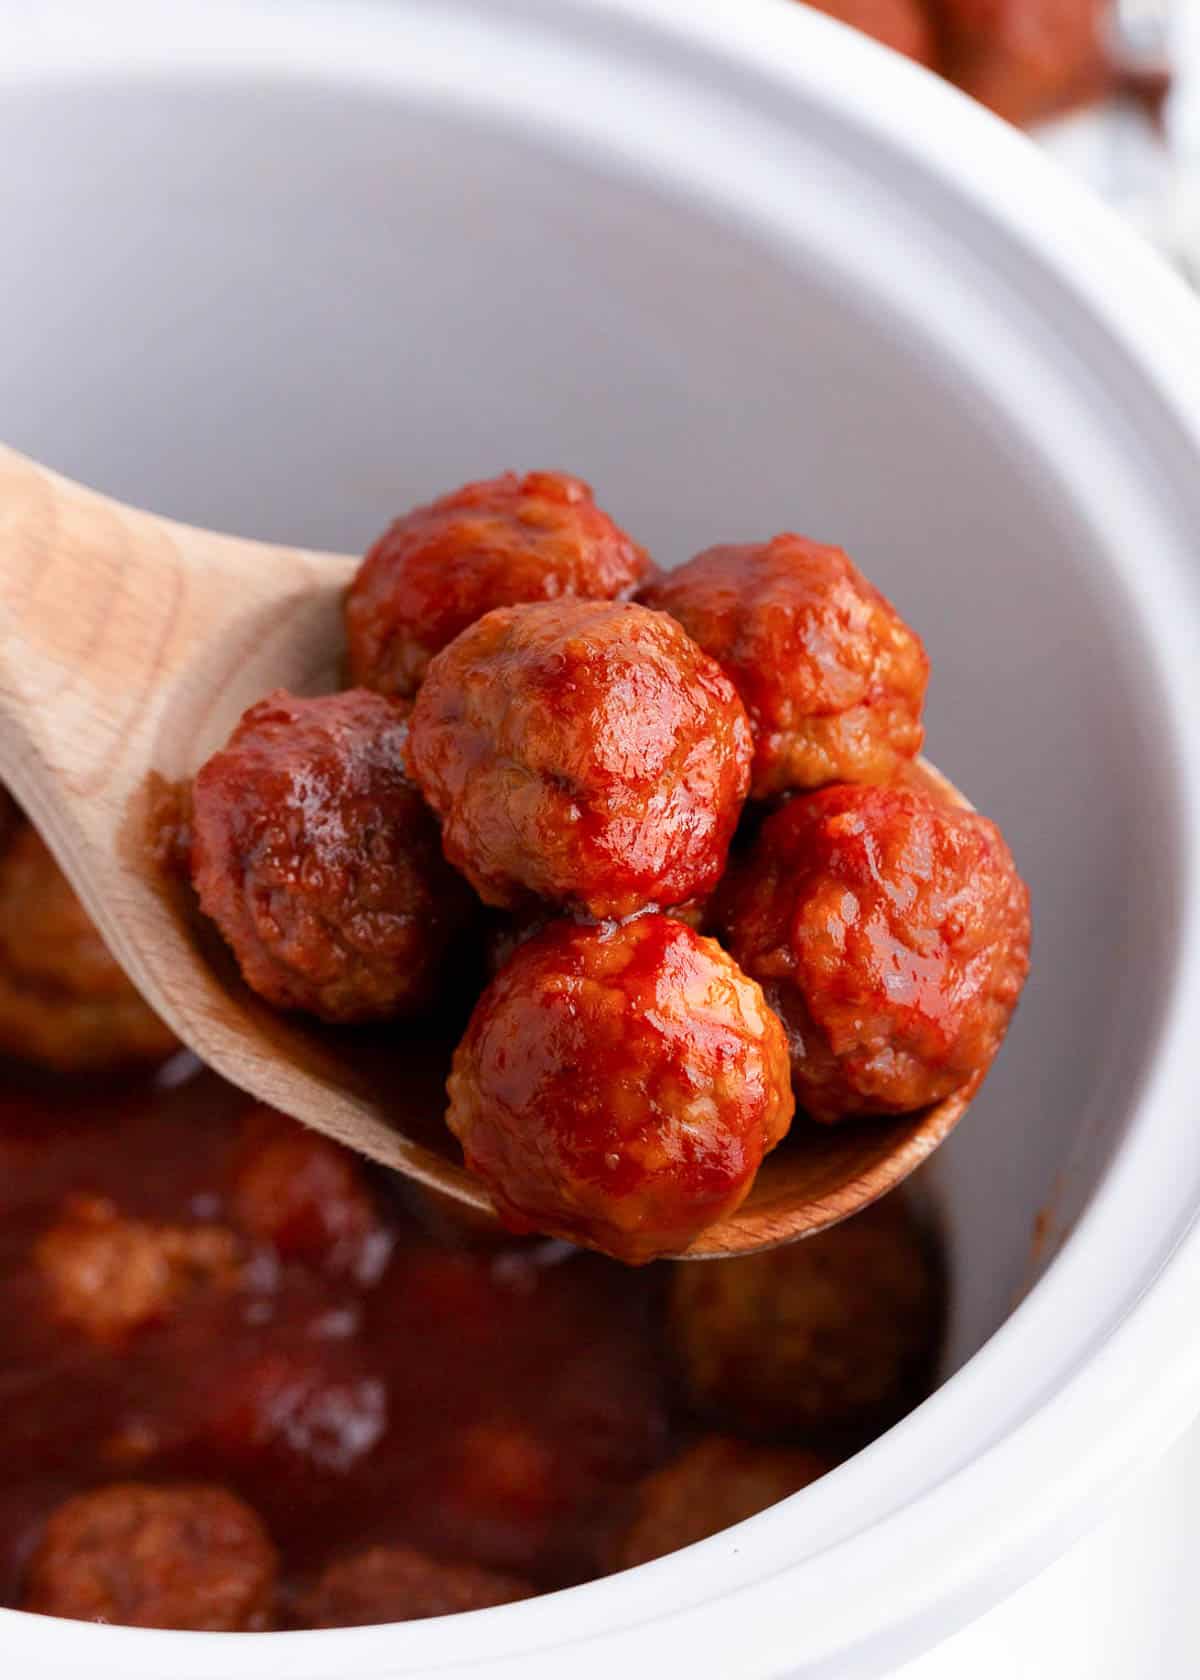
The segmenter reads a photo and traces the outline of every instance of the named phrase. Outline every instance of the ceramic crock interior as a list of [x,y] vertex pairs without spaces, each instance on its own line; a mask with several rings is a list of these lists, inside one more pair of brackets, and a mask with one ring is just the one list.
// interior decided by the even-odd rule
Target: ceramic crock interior
[[758,538],[788,527],[843,544],[926,636],[934,668],[928,751],[1006,830],[1034,893],[1037,961],[1015,1030],[981,1100],[935,1166],[952,1242],[955,1301],[950,1370],[988,1339],[1033,1273],[1034,1222],[1049,1202],[1053,1237],[1101,1181],[1128,1086],[1140,1076],[1143,1025],[1122,1000],[1155,997],[1154,941],[1123,936],[1153,922],[1154,837],[1136,833],[1138,804],[1154,790],[1137,743],[1154,724],[1142,660],[1129,641],[1092,519],[1038,459],[1011,413],[1002,417],[958,366],[953,337],[841,282],[814,239],[788,248],[613,159],[595,159],[445,103],[246,75],[233,82],[198,77],[169,90],[113,78],[57,85],[51,122],[46,89],[9,89],[0,113],[0,209],[13,236],[0,241],[0,436],[89,484],[192,521],[309,545],[358,550],[393,513],[461,480],[512,466],[562,465],[593,480],[604,503],[667,565],[713,540]]

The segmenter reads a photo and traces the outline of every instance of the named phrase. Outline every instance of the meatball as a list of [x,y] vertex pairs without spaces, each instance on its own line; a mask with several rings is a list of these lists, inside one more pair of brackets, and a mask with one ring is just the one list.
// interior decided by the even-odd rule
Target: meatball
[[[796,1493],[833,1468],[832,1461],[805,1449],[764,1448],[719,1435],[706,1435],[676,1459],[647,1478],[638,1489],[633,1519],[616,1547],[615,1568],[632,1568],[721,1532]],[[723,1270],[726,1262],[702,1270]]]
[[314,1628],[346,1627],[429,1618],[491,1607],[528,1598],[535,1594],[530,1582],[470,1564],[445,1562],[405,1545],[379,1546],[329,1564],[310,1588],[298,1597],[294,1618],[299,1625]]
[[471,913],[470,895],[441,858],[436,827],[402,768],[406,718],[401,703],[360,690],[308,700],[278,691],[246,712],[227,745],[204,764],[194,782],[192,866],[199,902],[231,945],[247,983],[270,1003],[337,1022],[361,1021],[415,1011],[432,1001],[454,937]]
[[696,1412],[742,1434],[785,1440],[856,1445],[895,1422],[924,1396],[932,1380],[944,1315],[944,1285],[940,1254],[930,1234],[915,1220],[903,1196],[892,1195],[830,1230],[793,1244],[712,1264],[680,1264],[673,1269],[669,1289],[669,1332],[690,1401]]
[[937,59],[937,39],[930,14],[922,0],[807,0],[817,9],[928,67],[933,67]]
[[145,1004],[112,956],[36,830],[19,824],[0,854],[0,1052],[62,1072],[96,1072],[165,1060],[179,1047],[173,1034]]
[[345,1475],[381,1441],[388,1427],[387,1394],[383,1381],[362,1366],[352,1347],[327,1343],[323,1345],[272,1348],[230,1373],[223,1372],[203,1433],[206,1443],[242,1472],[267,1476],[277,1490],[282,1482]]
[[271,1620],[277,1565],[275,1550],[259,1519],[247,1505],[220,1487],[201,1485],[155,1486],[121,1482],[72,1497],[53,1511],[27,1569],[21,1608],[50,1615],[160,1629],[246,1631],[266,1628]]
[[164,1321],[190,1297],[209,1290],[233,1288],[239,1277],[239,1247],[233,1232],[217,1224],[176,1225],[152,1223],[123,1216],[107,1197],[78,1194],[69,1197],[57,1222],[43,1233],[35,1246],[34,1260],[49,1295],[53,1316],[100,1346],[120,1346],[141,1329]]
[[739,693],[749,715],[755,742],[751,793],[756,799],[793,788],[813,788],[833,781],[880,782],[919,751],[923,740],[921,715],[930,667],[922,642],[840,549],[823,546],[793,534],[782,534],[767,543],[712,547],[649,585],[640,596],[646,605],[671,614],[697,643],[721,665]]
[[708,1225],[736,1209],[748,1192],[762,1158],[787,1131],[793,1111],[783,1031],[759,992],[718,945],[668,917],[647,915],[617,926],[589,927],[558,921],[520,947],[480,1000],[452,1065],[447,1123],[462,1145],[466,1162],[487,1183],[502,1221],[515,1231],[543,1230],[636,1264],[681,1249]]
[[468,485],[396,520],[368,552],[349,591],[345,608],[352,681],[385,693],[411,696],[419,687],[431,658],[478,618],[497,607],[569,597],[609,601],[630,594],[652,570],[647,555],[596,505],[589,485],[562,473],[540,472],[519,477],[513,473]]
[[1013,123],[1028,124],[1104,93],[1113,76],[1104,30],[1107,7],[1103,0],[936,0],[935,13],[940,22],[946,49],[945,73],[965,91]]
[[751,852],[728,876],[714,912],[728,948],[745,971],[759,981],[788,1032],[796,1102],[816,1120],[832,1123],[845,1115],[905,1113],[938,1101],[986,1071],[1002,1040],[1028,970],[1030,931],[1028,894],[998,828],[985,818],[914,789],[836,786],[790,801],[766,821]]
[[632,604],[562,601],[500,609],[479,620],[434,659],[413,710],[407,753],[412,773],[443,822],[444,852],[491,905],[514,908],[533,895],[603,918],[627,916],[648,905],[667,906],[709,892],[720,876],[748,785],[751,738],[745,714],[729,681],[671,619]]
[[255,1106],[243,1122],[231,1176],[230,1203],[233,1220],[253,1239],[270,1244],[282,1257],[355,1276],[361,1282],[373,1281],[386,1261],[390,1242],[364,1178],[362,1164],[346,1149],[266,1106]]

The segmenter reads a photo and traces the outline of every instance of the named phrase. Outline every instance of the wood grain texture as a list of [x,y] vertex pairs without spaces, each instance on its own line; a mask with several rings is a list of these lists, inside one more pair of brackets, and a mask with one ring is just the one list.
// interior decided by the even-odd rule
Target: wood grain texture
[[[340,600],[357,562],[350,558],[286,549],[197,530],[127,507],[88,491],[0,446],[0,773],[43,834],[110,947],[148,1001],[194,1052],[235,1085],[387,1166],[484,1213],[492,1211],[487,1190],[455,1160],[431,1090],[429,1139],[445,1138],[445,1150],[398,1130],[389,1118],[388,1090],[404,1069],[355,1037],[280,1015],[251,995],[215,935],[207,934],[162,882],[145,839],[153,779],[187,777],[226,736],[243,710],[275,686],[310,694],[336,688],[341,645]],[[691,1245],[685,1258],[714,1258],[794,1240],[835,1224],[899,1183],[947,1137],[968,1106],[978,1082],[921,1114],[829,1128],[798,1122],[790,1138],[768,1159],[746,1204]],[[931,766],[917,776],[961,804],[967,803]]]

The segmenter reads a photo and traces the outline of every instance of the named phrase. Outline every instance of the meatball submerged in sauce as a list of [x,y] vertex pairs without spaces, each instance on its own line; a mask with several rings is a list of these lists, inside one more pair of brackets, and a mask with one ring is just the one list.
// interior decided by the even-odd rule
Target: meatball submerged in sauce
[[724,882],[715,915],[727,946],[746,972],[758,980],[787,1028],[797,1103],[814,1119],[830,1122],[848,1115],[906,1113],[942,1099],[985,1071],[1002,1041],[1027,973],[1030,933],[1028,893],[999,830],[988,819],[912,788],[835,786],[788,802],[765,822],[753,848]]
[[27,1570],[21,1608],[51,1615],[145,1627],[205,1631],[247,1631],[268,1627],[277,1570],[276,1551],[257,1516],[244,1503],[220,1487],[197,1485],[155,1486],[123,1482],[70,1498],[50,1516]]
[[409,769],[442,822],[444,851],[490,905],[515,908],[532,895],[601,917],[619,917],[704,895],[718,880],[748,787],[751,740],[745,712],[726,676],[671,619],[633,604],[560,602],[500,609],[479,620],[433,660],[412,712],[408,749]]
[[790,1245],[713,1264],[680,1265],[673,1270],[669,1294],[669,1335],[694,1414],[740,1435],[820,1446],[854,1447],[894,1423],[928,1391],[942,1332],[944,1285],[938,1245],[901,1194],[893,1194],[832,1229]]
[[713,547],[645,588],[642,601],[673,616],[724,670],[746,706],[755,739],[752,792],[755,798],[839,781],[884,782],[919,751],[923,738],[921,715],[930,666],[920,639],[841,550],[786,533],[765,544]]
[[17,818],[11,803],[0,817],[0,885],[0,1052],[60,1072],[98,1072],[166,1060],[178,1047],[176,1038],[142,999],[112,956],[38,833]]
[[232,947],[247,983],[270,1003],[339,1023],[377,1019],[421,1009],[435,998],[453,941],[473,912],[470,893],[442,858],[435,824],[403,769],[406,711],[400,703],[360,690],[304,700],[280,691],[248,710],[225,747],[204,764],[194,782],[192,868],[200,903]]
[[469,1166],[489,1185],[502,1219],[515,1230],[545,1230],[637,1263],[683,1248],[707,1225],[735,1210],[747,1194],[763,1155],[787,1132],[793,1109],[783,1031],[758,989],[715,942],[662,915],[646,915],[617,926],[588,927],[558,922],[520,946],[480,1001],[454,1060],[447,1123],[458,1138]]
[[465,486],[396,520],[369,551],[347,595],[346,612],[351,678],[355,683],[387,693],[410,696],[418,689],[431,658],[478,618],[497,607],[562,598],[609,600],[629,595],[650,573],[649,557],[596,505],[589,485],[563,473],[537,472],[520,477],[513,473]]

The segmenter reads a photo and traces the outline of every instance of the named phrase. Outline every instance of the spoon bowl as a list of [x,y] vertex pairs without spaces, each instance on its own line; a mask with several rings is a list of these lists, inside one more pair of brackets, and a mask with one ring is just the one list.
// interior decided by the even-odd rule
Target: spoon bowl
[[[111,949],[144,996],[190,1049],[233,1084],[387,1167],[484,1214],[495,1212],[485,1186],[451,1156],[453,1141],[442,1125],[442,1065],[401,1034],[341,1032],[274,1012],[248,990],[223,944],[164,877],[150,841],[161,785],[190,776],[250,703],[277,686],[308,694],[337,687],[341,597],[357,565],[353,558],[279,547],[204,531],[118,504],[0,447],[0,773],[40,830]],[[750,1252],[816,1233],[857,1211],[899,1183],[948,1136],[971,1102],[982,1075],[948,1098],[916,1114],[833,1127],[799,1124],[765,1164],[740,1210],[705,1230],[680,1257],[700,1259]],[[915,771],[923,784],[962,805],[968,802],[923,760]]]

